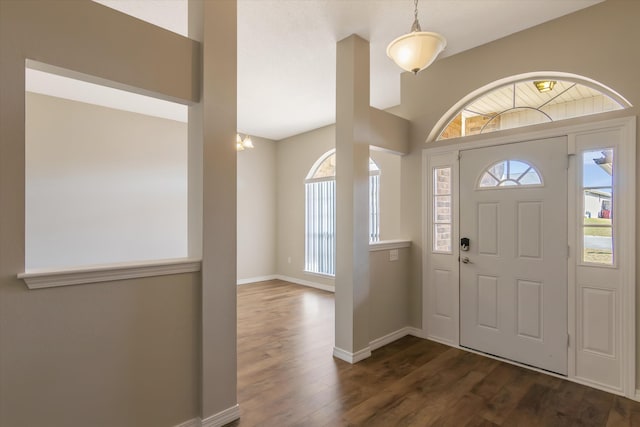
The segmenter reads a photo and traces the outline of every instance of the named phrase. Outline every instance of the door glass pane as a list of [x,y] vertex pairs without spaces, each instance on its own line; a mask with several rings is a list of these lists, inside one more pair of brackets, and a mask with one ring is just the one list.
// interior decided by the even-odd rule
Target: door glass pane
[[488,174],[489,173],[499,180],[503,180],[506,173],[507,166],[507,162],[505,161],[494,165],[487,170]]
[[436,196],[434,206],[434,222],[439,223],[451,223],[451,196]]
[[447,167],[448,168],[434,168],[434,195],[446,195],[451,194],[451,168]]
[[434,245],[433,250],[439,252],[451,252],[452,249],[451,244],[451,224],[434,224]]
[[525,162],[517,160],[508,160],[497,163],[486,169],[481,178],[479,184],[479,188],[507,187],[512,186],[534,186],[542,184],[542,179],[540,175],[533,166]]
[[612,188],[599,188],[597,189],[587,189],[583,190],[584,224],[585,225],[612,225],[613,212],[612,207]]
[[542,184],[542,182],[540,176],[536,171],[535,169],[531,168],[529,170],[524,173],[525,174],[521,176],[519,180],[520,185],[538,185]]
[[613,183],[613,149],[599,149],[592,151],[587,151],[583,153],[583,187],[612,187]]
[[432,203],[433,213],[432,217],[433,231],[433,239],[432,246],[434,251],[451,253],[452,249],[452,197],[451,193],[452,189],[452,167],[438,167],[433,169],[433,198]]
[[479,187],[493,187],[497,186],[499,182],[495,177],[488,173],[486,173],[482,176]]
[[582,152],[582,168],[583,174],[582,179],[583,195],[582,203],[583,227],[583,262],[590,263],[612,265],[614,248],[613,234],[613,189],[614,153],[612,148],[600,148]]
[[516,180],[530,168],[530,165],[527,164],[520,161],[510,160],[508,163],[508,178]]
[[613,246],[612,227],[584,227],[584,251],[583,258],[584,262],[592,263],[613,265]]

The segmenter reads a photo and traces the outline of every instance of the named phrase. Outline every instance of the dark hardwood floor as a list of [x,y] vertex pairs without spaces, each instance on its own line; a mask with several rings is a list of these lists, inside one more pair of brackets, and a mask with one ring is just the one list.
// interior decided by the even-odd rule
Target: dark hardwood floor
[[280,281],[270,281],[238,287],[238,396],[242,418],[228,425],[235,427],[258,426],[614,426],[640,426],[640,403],[604,392],[422,339],[406,337],[373,352],[373,356],[354,365],[332,358],[334,330],[334,305],[333,294]]

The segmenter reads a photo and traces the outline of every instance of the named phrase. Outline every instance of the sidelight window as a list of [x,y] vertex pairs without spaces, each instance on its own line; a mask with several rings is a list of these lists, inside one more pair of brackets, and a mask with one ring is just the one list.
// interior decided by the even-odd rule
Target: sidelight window
[[433,169],[433,252],[451,253],[452,247],[452,167],[438,167]]
[[583,248],[582,261],[587,263],[613,265],[614,257],[614,205],[613,184],[614,162],[614,150],[610,148],[585,151],[582,154],[582,199],[583,215],[582,232]]

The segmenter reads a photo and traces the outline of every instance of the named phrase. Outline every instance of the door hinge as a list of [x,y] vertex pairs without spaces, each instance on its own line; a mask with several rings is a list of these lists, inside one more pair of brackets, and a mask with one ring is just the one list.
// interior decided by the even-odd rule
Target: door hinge
[[567,347],[570,347],[570,334],[567,334]]

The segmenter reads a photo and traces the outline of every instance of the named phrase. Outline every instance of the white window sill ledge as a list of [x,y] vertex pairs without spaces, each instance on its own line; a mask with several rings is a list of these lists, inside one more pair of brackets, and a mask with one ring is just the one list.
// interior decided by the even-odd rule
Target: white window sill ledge
[[18,278],[24,280],[29,289],[36,289],[111,281],[135,278],[158,276],[201,271],[201,259],[185,258],[183,259],[171,259],[165,260],[114,264],[50,270],[33,270],[18,274]]
[[411,246],[411,241],[402,239],[400,240],[389,240],[374,242],[369,244],[369,252],[377,251],[381,251],[385,250],[396,249],[407,248]]

